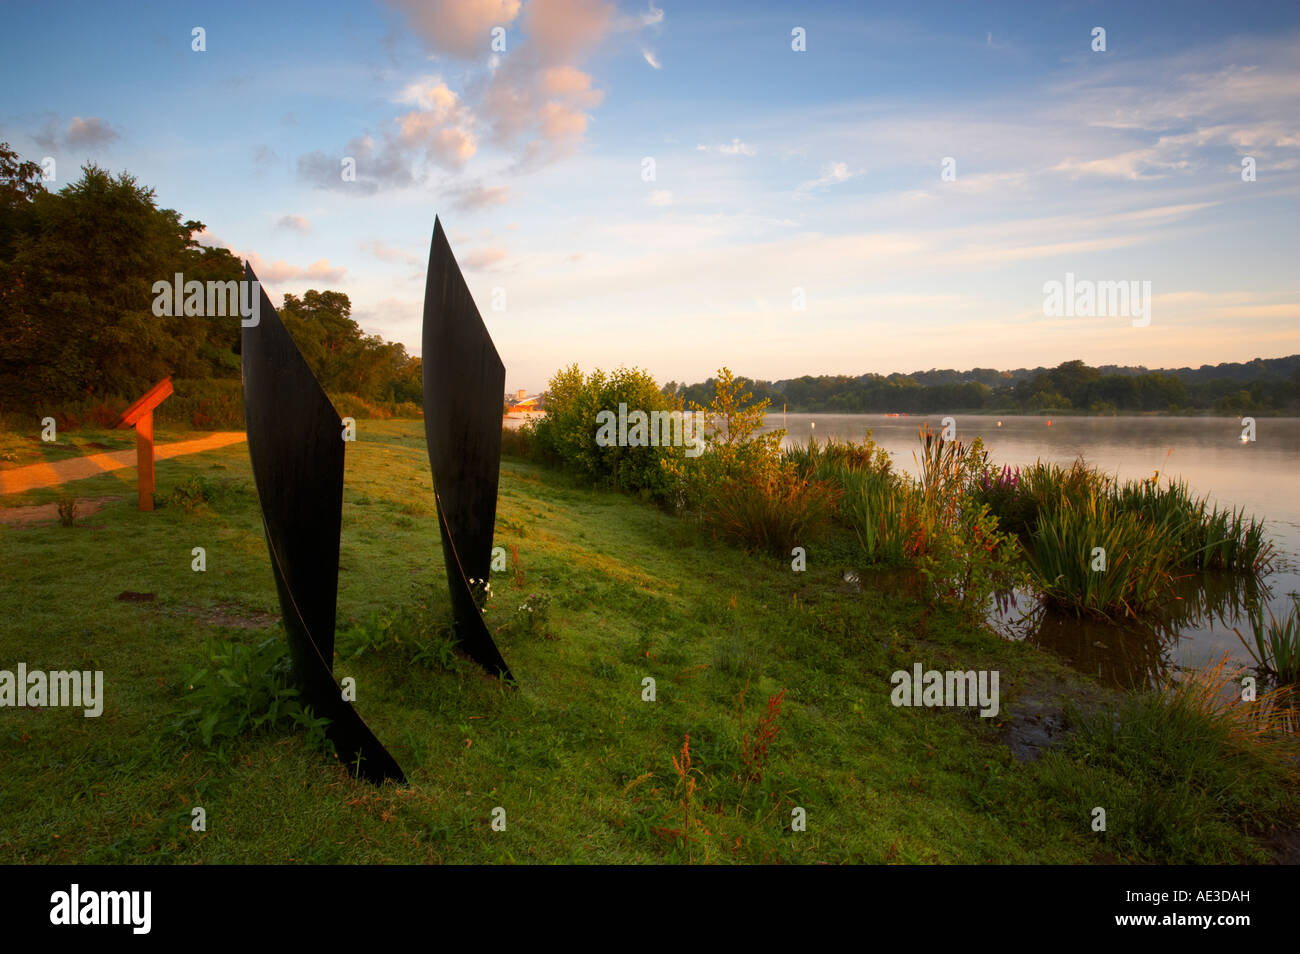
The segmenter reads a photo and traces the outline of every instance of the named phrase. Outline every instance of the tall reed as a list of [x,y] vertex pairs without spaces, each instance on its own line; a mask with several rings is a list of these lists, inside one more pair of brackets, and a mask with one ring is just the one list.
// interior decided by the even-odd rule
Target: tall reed
[[1259,667],[1273,677],[1279,684],[1300,688],[1300,598],[1293,597],[1293,605],[1281,622],[1274,615],[1270,606],[1260,601],[1268,612],[1269,620],[1265,624],[1262,611],[1258,604],[1248,610],[1248,618],[1252,633],[1253,645],[1247,642],[1238,629],[1234,630]]

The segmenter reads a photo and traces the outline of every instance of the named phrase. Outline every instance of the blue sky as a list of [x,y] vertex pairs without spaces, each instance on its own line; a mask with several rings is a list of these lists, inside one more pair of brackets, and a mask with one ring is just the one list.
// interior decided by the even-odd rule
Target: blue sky
[[[314,287],[346,291],[362,327],[418,350],[424,267],[434,215],[439,214],[507,368],[507,387],[539,391],[558,366],[644,366],[660,380],[700,381],[723,365],[753,377],[1048,365],[1071,359],[1166,368],[1300,353],[1300,10],[1295,3],[741,3],[578,0],[382,0],[378,3],[44,4],[1,37],[0,135],[26,158],[56,160],[55,188],[69,183],[87,159],[155,186],[160,203],[207,224],[205,240],[251,259],[273,300]],[[1151,324],[1140,328],[1124,317],[1045,317],[1043,284],[1070,273],[1083,280],[1152,282]],[[343,157],[356,160],[356,181],[341,179]],[[1094,26],[1106,29],[1106,51],[1092,50]],[[1256,181],[1242,181],[1244,156],[1256,160]],[[492,51],[492,27],[504,29],[505,51]],[[204,28],[206,51],[192,50],[194,27]],[[804,29],[806,50],[792,50],[794,28]],[[955,179],[941,178],[944,157],[954,159]]]

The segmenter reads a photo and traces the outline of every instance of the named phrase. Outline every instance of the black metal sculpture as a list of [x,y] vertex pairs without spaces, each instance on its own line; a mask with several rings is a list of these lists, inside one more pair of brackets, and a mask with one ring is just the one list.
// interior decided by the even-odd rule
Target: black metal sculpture
[[[247,440],[274,575],[297,678],[304,703],[331,722],[326,731],[342,761],[369,781],[406,780],[400,767],[344,697],[332,674],[341,520],[344,453],[343,424],[259,284],[260,308],[258,323],[243,326],[241,346]],[[245,281],[256,282],[252,269],[246,266]]]
[[497,497],[505,369],[462,276],[439,220],[435,218],[426,282],[422,337],[423,404],[427,447],[433,474],[434,490],[457,635],[463,650],[482,666],[508,680],[514,679],[492,638],[474,598],[470,580],[485,584],[489,576]]

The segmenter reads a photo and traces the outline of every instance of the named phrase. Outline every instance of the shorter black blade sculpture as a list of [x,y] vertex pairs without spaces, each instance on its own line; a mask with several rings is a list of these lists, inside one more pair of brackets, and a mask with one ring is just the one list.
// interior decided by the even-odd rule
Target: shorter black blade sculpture
[[[261,287],[255,285],[261,295],[257,323],[242,328],[241,348],[247,441],[277,590],[302,699],[317,715],[331,719],[326,732],[342,761],[369,781],[406,780],[400,767],[343,696],[332,675],[341,522],[344,455],[343,424]],[[257,282],[252,269],[246,265],[245,281]]]
[[439,221],[436,217],[427,272],[422,335],[423,404],[427,446],[433,475],[435,499],[458,639],[464,651],[482,666],[508,680],[514,679],[499,651],[474,600],[470,580],[486,581],[489,575],[497,498],[505,369],[470,294]]

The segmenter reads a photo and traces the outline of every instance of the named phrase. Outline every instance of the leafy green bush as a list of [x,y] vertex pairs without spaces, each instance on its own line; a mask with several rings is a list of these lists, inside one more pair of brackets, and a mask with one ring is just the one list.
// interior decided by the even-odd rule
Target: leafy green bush
[[703,433],[695,436],[702,441],[702,452],[688,453],[685,447],[671,447],[661,464],[668,479],[667,499],[678,512],[699,511],[705,513],[719,501],[721,488],[742,483],[773,485],[775,470],[781,466],[781,444],[785,431],[779,430],[760,435],[756,432],[763,426],[768,399],[751,404],[752,393],[744,391],[744,384],[725,367],[719,370],[713,398],[707,408],[693,402],[689,411],[703,421]]
[[367,653],[393,655],[411,664],[438,670],[452,670],[457,666],[456,641],[444,605],[435,600],[429,585],[414,583],[410,600],[398,609],[385,612],[373,612],[367,621],[350,623],[337,629],[335,651],[343,658],[356,658]]
[[392,416],[388,410],[357,395],[344,393],[330,393],[328,396],[340,418],[349,417],[356,419],[386,419]]
[[226,503],[246,499],[250,493],[249,485],[234,478],[215,479],[199,474],[194,474],[179,483],[170,491],[158,497],[158,504],[163,507],[178,506],[191,513],[207,510],[220,511]]
[[315,717],[309,708],[301,705],[297,688],[293,685],[292,668],[287,640],[276,635],[253,646],[211,639],[205,645],[205,664],[187,671],[184,681],[193,706],[173,725],[173,730],[185,737],[197,735],[204,745],[211,745],[214,740],[301,727],[307,731],[309,744],[321,748],[331,748],[323,733],[329,719]]
[[661,465],[668,449],[660,446],[602,446],[596,441],[600,426],[597,415],[606,411],[618,416],[620,404],[626,404],[627,411],[668,412],[679,409],[662,392],[649,374],[639,369],[620,368],[610,375],[598,369],[585,377],[576,364],[554,374],[548,385],[546,415],[537,420],[528,433],[542,459],[558,464],[595,485],[642,492],[661,500],[667,493],[669,483]]

